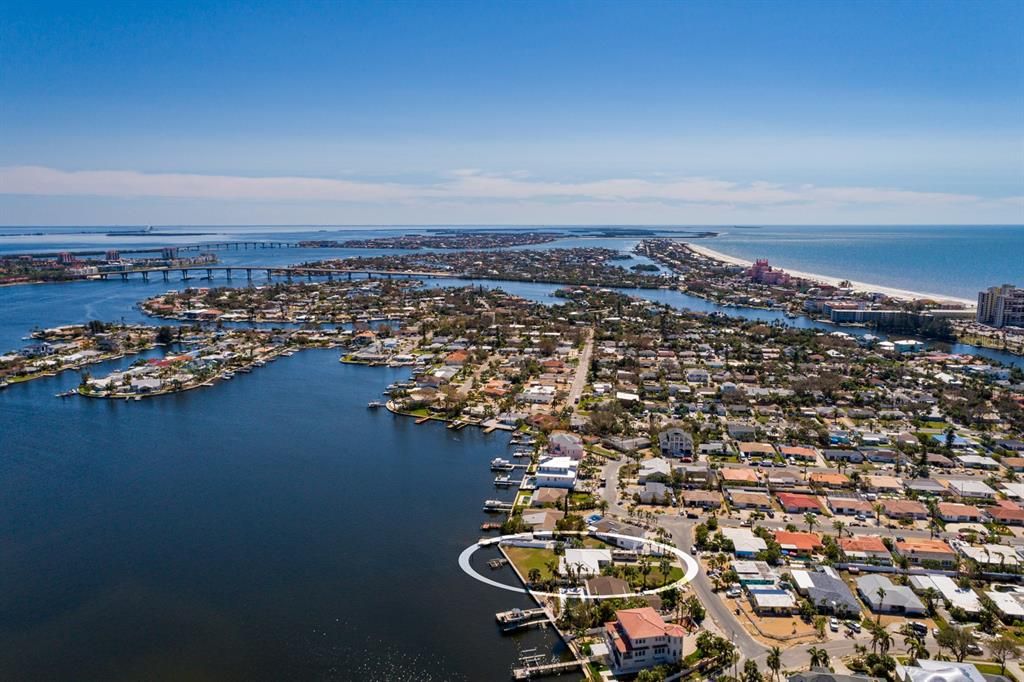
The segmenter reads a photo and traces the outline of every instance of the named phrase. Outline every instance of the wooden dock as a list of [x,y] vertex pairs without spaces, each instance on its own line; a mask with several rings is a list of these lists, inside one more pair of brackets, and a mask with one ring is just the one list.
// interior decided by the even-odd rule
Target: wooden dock
[[566,672],[574,671],[583,667],[585,662],[578,660],[532,665],[513,669],[513,679],[518,680],[526,680],[536,677],[540,677],[552,675],[559,675]]
[[421,424],[426,422],[430,420],[432,418],[429,416],[425,416],[418,418],[415,422],[416,425]]

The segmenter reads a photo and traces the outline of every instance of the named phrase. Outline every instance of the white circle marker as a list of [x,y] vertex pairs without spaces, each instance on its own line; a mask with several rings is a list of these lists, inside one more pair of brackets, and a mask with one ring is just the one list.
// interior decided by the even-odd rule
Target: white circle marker
[[676,557],[686,568],[683,577],[672,583],[640,592],[608,595],[567,595],[584,600],[599,600],[617,598],[626,598],[659,593],[691,582],[699,571],[699,564],[691,555],[671,545],[624,534],[594,532],[590,531],[545,531],[541,532],[530,532],[501,536],[488,540],[483,543],[476,543],[463,550],[459,557],[458,562],[463,571],[475,579],[488,585],[504,590],[544,597],[559,597],[568,596],[559,593],[536,591],[499,582],[486,577],[478,572],[471,566],[470,559],[475,552],[482,547],[499,545],[503,540],[531,540],[564,535],[578,535],[618,539],[634,542],[641,542],[646,546],[656,547]]

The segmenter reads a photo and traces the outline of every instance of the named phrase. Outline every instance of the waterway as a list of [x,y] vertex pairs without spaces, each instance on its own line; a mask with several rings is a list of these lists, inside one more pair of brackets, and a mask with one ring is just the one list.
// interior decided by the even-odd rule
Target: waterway
[[[563,647],[550,631],[503,638],[494,626],[494,612],[527,604],[525,597],[488,588],[457,570],[457,554],[480,536],[482,500],[511,497],[492,488],[488,460],[506,452],[507,436],[421,424],[364,407],[406,371],[341,365],[336,351],[310,350],[209,388],[140,402],[57,399],[53,395],[79,383],[74,372],[0,390],[0,678],[14,680],[61,679],[270,679],[451,680],[506,679],[519,653],[529,648],[561,656]],[[134,306],[140,299],[175,287],[211,285],[207,281],[117,280],[0,288],[0,351],[18,347],[31,329],[94,319],[146,321]],[[790,320],[773,311],[726,308],[671,290],[629,290],[633,294],[678,307],[835,330],[806,319]],[[338,255],[335,250],[268,250],[219,252],[227,264],[280,265]],[[474,282],[552,304],[555,285],[520,282]],[[85,238],[51,235],[28,248],[76,248]],[[127,358],[91,369],[97,375],[130,363]],[[981,349],[983,355],[1013,362],[1015,357]],[[110,238],[88,235],[110,248]],[[635,238],[616,246],[628,251]]]

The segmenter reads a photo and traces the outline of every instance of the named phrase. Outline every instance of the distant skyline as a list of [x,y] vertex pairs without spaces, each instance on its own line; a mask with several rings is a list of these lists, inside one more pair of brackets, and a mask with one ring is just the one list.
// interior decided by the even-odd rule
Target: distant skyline
[[332,3],[326,2],[2,3],[0,14],[0,225],[205,224],[1024,224],[1024,2],[934,2]]

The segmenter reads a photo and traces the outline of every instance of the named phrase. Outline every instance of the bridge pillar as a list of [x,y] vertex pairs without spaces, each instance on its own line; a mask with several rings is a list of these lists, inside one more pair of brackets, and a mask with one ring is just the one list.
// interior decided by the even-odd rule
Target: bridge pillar
[[266,273],[268,281],[271,281],[272,279],[272,270],[267,268]]
[[348,272],[347,275],[349,281],[353,280],[352,279],[352,272]]
[[207,269],[207,278],[210,280],[214,279],[213,278],[213,270],[211,269]]
[[182,281],[187,280],[188,278],[187,269],[181,269],[181,277]]
[[142,277],[145,282],[149,282],[149,274],[146,270],[142,272]]
[[333,281],[333,272],[331,271],[327,271],[327,275],[328,281]]
[[129,273],[125,272],[122,272],[121,275],[122,280],[127,281]]
[[312,276],[313,276],[311,271],[307,271],[307,280],[312,280]]
[[252,279],[252,269],[250,268],[246,268],[246,271],[247,279],[251,281]]
[[169,281],[169,273],[166,269],[162,271],[163,280],[166,281],[164,282]]
[[292,272],[289,268],[289,270],[286,270],[286,275],[287,281],[291,282],[292,280]]
[[229,280],[233,279],[232,278],[232,269],[227,267],[226,272],[226,278]]

